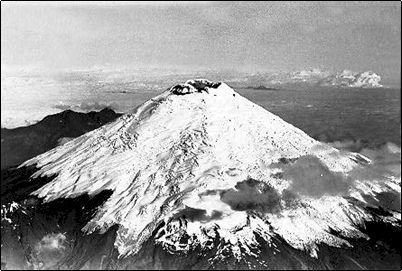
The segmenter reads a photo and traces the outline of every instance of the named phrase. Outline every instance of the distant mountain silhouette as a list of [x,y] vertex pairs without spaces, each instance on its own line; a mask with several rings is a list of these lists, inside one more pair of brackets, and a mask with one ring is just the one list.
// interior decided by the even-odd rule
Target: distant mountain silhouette
[[263,85],[258,85],[260,86],[250,86],[246,87],[246,89],[250,89],[263,90],[280,90],[277,88],[271,87],[267,87]]
[[26,160],[36,156],[53,148],[64,142],[69,138],[73,138],[100,127],[105,124],[114,120],[121,115],[108,108],[106,108],[98,112],[92,111],[88,113],[81,113],[68,110],[53,115],[49,115],[39,122],[33,125],[11,129],[1,128],[1,170],[10,167],[17,166]]

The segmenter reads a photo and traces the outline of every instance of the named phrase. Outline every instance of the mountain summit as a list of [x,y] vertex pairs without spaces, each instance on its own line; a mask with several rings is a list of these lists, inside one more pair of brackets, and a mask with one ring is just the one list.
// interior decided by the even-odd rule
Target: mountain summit
[[318,257],[319,243],[334,247],[351,247],[350,239],[369,238],[362,230],[366,221],[380,220],[391,224],[400,223],[400,213],[392,210],[376,215],[369,211],[378,194],[383,192],[400,193],[400,180],[386,175],[375,181],[358,172],[370,167],[371,160],[359,154],[341,151],[315,140],[299,129],[243,97],[223,82],[214,83],[204,79],[196,79],[174,86],[111,123],[87,133],[26,162],[20,167],[33,165],[39,168],[32,177],[56,177],[33,193],[48,202],[62,198],[74,198],[84,194],[95,195],[106,190],[113,192],[83,229],[86,233],[103,232],[117,224],[118,230],[114,244],[121,257],[136,254],[150,237],[170,253],[187,253],[197,250],[216,249],[215,261],[230,256],[239,260],[249,257],[257,259],[262,250],[261,243],[267,244],[276,254],[282,250],[274,244],[279,238],[295,249],[305,251],[312,257]]

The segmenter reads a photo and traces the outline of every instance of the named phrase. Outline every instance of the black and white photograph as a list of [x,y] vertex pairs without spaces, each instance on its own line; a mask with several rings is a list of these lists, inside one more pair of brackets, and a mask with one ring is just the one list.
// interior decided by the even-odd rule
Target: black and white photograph
[[1,270],[389,270],[401,270],[401,1],[1,1]]

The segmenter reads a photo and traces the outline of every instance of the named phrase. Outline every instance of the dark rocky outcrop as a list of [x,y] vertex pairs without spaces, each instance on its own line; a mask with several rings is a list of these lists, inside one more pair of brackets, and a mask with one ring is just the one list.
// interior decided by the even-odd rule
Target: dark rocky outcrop
[[60,113],[48,116],[36,124],[24,127],[20,127],[15,129],[1,129],[1,170],[13,166],[17,166],[27,160],[51,149],[57,146],[68,138],[72,138],[77,137],[85,133],[98,128],[105,124],[114,120],[121,115],[108,108],[106,108],[98,112],[93,111],[88,113],[81,113],[67,110]]
[[201,92],[205,91],[208,92],[208,88],[218,88],[221,84],[221,82],[214,82],[204,79],[197,79],[193,80],[189,80],[184,83],[185,84],[180,84],[173,86],[170,90],[173,94],[178,95],[183,95],[197,92]]

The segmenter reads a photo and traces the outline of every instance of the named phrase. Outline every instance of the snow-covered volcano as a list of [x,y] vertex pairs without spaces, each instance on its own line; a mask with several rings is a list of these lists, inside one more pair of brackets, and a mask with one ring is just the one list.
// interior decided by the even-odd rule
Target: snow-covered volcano
[[361,230],[365,222],[379,219],[385,223],[400,224],[400,211],[390,210],[376,216],[366,209],[379,201],[376,196],[383,192],[400,194],[400,178],[396,178],[385,173],[374,180],[368,175],[360,174],[363,170],[370,170],[370,160],[359,154],[341,151],[311,138],[307,134],[238,94],[226,84],[198,79],[174,86],[113,122],[77,138],[26,162],[22,166],[35,165],[39,169],[32,177],[55,176],[53,180],[37,190],[33,194],[48,201],[63,198],[73,198],[85,194],[94,195],[108,189],[113,193],[82,230],[88,233],[104,232],[115,224],[119,227],[114,244],[121,257],[136,254],[150,237],[171,253],[186,253],[196,249],[206,250],[218,245],[216,258],[231,256],[241,259],[245,255],[258,258],[260,251],[258,240],[263,240],[279,251],[272,240],[279,236],[294,248],[307,251],[312,257],[317,257],[318,243],[336,247],[351,246],[348,241],[352,238],[368,238]]

